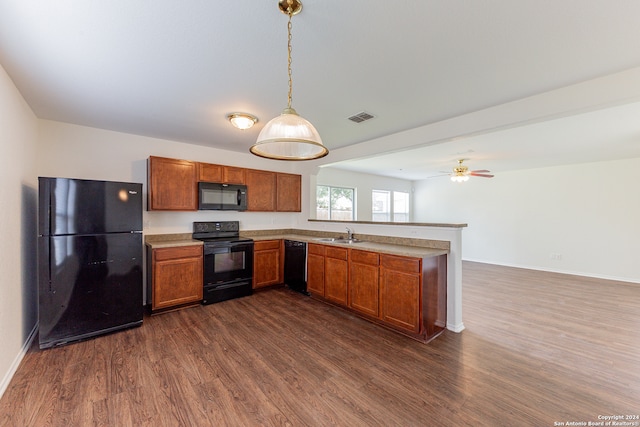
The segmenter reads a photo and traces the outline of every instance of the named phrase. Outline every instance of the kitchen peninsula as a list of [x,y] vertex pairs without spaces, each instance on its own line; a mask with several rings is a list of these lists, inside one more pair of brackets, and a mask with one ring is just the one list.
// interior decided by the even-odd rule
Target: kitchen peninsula
[[[313,298],[342,308],[373,322],[389,328],[423,342],[431,340],[447,327],[451,329],[448,307],[452,307],[448,281],[453,275],[449,274],[451,241],[397,237],[358,233],[356,241],[334,240],[344,237],[344,233],[313,230],[289,229],[245,230],[240,235],[255,240],[254,265],[254,288],[283,283],[282,269],[284,260],[283,240],[305,241],[308,246],[308,288]],[[146,235],[146,242],[149,249],[186,245],[190,244],[189,235]],[[459,229],[466,225],[439,225]],[[351,222],[348,224],[364,224],[364,222]]]

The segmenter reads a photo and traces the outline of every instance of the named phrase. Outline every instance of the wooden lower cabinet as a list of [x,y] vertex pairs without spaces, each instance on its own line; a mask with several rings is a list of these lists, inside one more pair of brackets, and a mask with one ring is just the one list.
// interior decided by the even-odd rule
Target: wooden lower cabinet
[[282,240],[269,240],[267,241],[256,241],[254,244],[254,261],[253,288],[255,289],[283,283],[283,244]]
[[379,254],[372,252],[357,250],[351,250],[351,255],[349,267],[349,307],[361,313],[371,316],[378,317],[379,313]]
[[374,322],[404,334],[422,342],[428,342],[442,332],[446,326],[446,294],[447,258],[446,254],[423,258],[379,253],[365,250],[309,243],[307,258],[307,288],[312,296],[335,305],[339,305]]
[[324,297],[329,301],[340,305],[347,306],[348,298],[348,250],[345,248],[339,248],[328,246],[325,251],[325,288]]
[[323,297],[325,288],[325,246],[311,243],[307,244],[307,291],[313,295]]
[[421,259],[402,257],[390,255],[382,255],[380,271],[380,290],[381,320],[394,326],[412,333],[420,333],[421,325],[421,294],[422,290]]
[[151,300],[151,311],[157,311],[200,302],[203,297],[203,245],[151,249],[148,253],[148,265],[151,269],[148,273],[148,293],[147,298]]

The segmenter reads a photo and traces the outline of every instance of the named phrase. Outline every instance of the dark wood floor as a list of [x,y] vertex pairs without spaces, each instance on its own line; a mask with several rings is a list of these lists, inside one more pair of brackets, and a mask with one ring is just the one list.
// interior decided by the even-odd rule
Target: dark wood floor
[[464,330],[460,335],[448,331],[427,345],[386,330],[344,312],[285,289],[266,291],[249,297],[145,318],[142,327],[43,352],[35,346],[28,352],[0,402],[0,425],[5,426],[245,426],[260,425],[325,426],[552,426],[569,421],[598,421],[598,415],[640,414],[640,285],[464,262]]

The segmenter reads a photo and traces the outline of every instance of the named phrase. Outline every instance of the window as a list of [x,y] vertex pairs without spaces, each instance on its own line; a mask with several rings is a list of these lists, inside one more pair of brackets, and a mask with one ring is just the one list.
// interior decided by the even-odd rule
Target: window
[[382,222],[409,222],[409,193],[396,191],[374,190],[372,192],[372,220]]
[[372,221],[376,221],[387,222],[391,221],[390,214],[390,191],[372,190]]
[[409,222],[409,193],[401,192],[393,191],[393,222]]
[[327,220],[346,220],[350,221],[354,220],[354,196],[355,190],[351,188],[336,187],[317,185],[316,210],[316,219]]

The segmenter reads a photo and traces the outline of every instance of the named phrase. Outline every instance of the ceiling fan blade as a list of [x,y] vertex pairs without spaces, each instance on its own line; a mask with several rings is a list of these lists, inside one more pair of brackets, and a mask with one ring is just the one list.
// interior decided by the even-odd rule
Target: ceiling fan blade
[[490,171],[488,170],[473,170],[475,171],[471,171],[471,173],[490,173]]
[[484,174],[472,172],[468,175],[479,177],[482,177],[491,178],[495,176],[491,174]]

